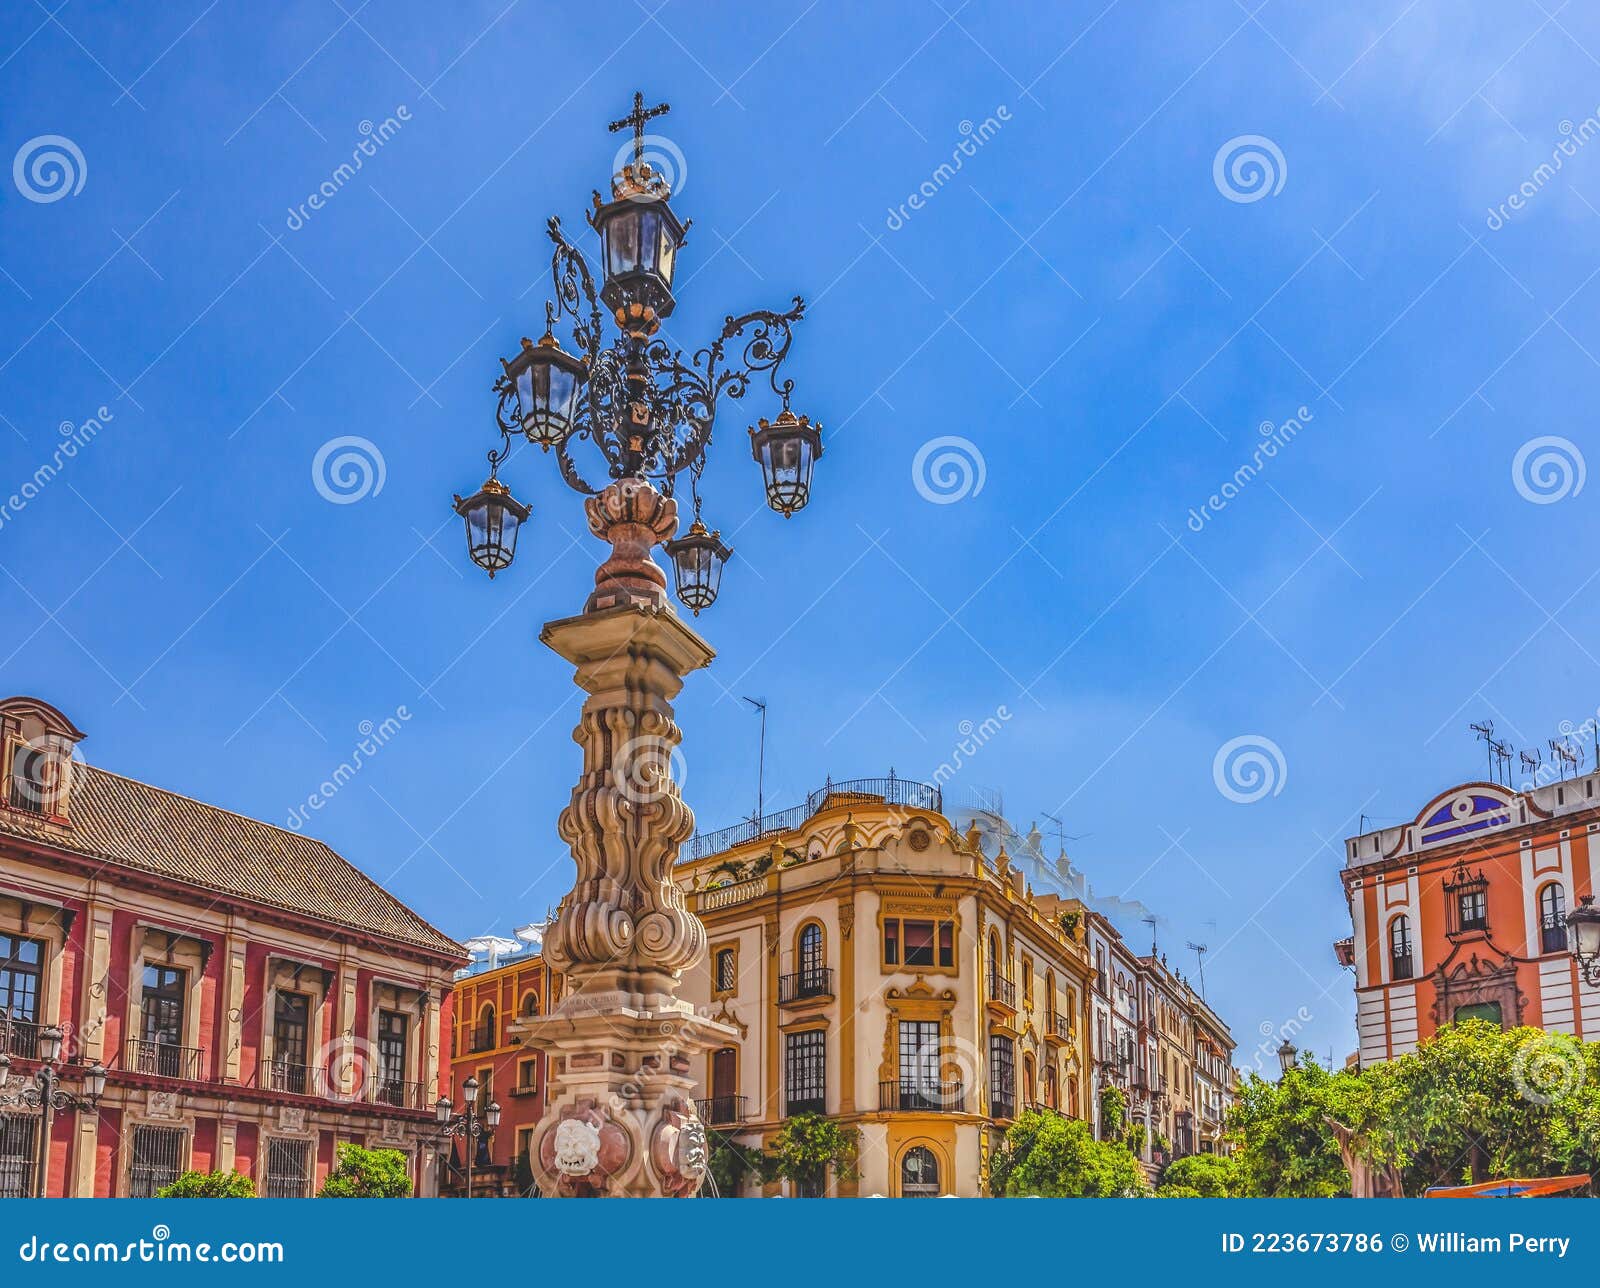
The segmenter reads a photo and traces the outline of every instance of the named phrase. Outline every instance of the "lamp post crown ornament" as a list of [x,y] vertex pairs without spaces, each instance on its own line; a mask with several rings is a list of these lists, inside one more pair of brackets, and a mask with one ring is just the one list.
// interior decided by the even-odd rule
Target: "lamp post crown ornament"
[[[493,384],[500,443],[489,451],[490,481],[455,506],[464,519],[472,560],[492,576],[509,568],[531,509],[514,498],[499,473],[521,441],[553,454],[562,480],[583,496],[588,529],[611,547],[581,613],[546,623],[540,639],[573,665],[585,699],[575,732],[583,767],[557,828],[575,863],[575,879],[544,939],[544,957],[567,981],[561,1001],[542,1015],[514,1019],[510,1031],[548,1059],[547,1105],[530,1143],[530,1164],[541,1192],[550,1196],[690,1196],[706,1176],[706,1135],[692,1097],[701,1056],[735,1038],[730,1026],[700,1016],[677,996],[683,972],[704,959],[707,935],[672,876],[680,845],[695,829],[673,773],[681,735],[671,706],[689,673],[710,663],[715,654],[669,603],[667,575],[651,556],[664,544],[680,602],[697,614],[715,602],[730,549],[701,517],[700,482],[719,407],[767,387],[780,412],[751,426],[752,449],[769,507],[788,518],[809,503],[813,466],[822,453],[820,425],[789,410],[795,383],[782,371],[805,303],[797,295],[788,309],[730,313],[710,341],[687,351],[665,341],[660,329],[675,307],[672,282],[688,225],[670,208],[671,180],[646,162],[646,124],[670,110],[635,93],[632,111],[609,127],[633,130],[606,203],[598,195],[586,221],[599,239],[598,277],[555,217],[548,221],[553,289],[543,339],[523,342]],[[678,484],[687,475],[694,522],[679,540]]]

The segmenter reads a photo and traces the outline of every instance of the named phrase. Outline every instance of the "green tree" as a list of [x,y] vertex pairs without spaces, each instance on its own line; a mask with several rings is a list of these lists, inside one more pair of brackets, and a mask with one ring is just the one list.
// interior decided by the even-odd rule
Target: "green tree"
[[708,1163],[710,1174],[716,1185],[719,1197],[728,1198],[737,1197],[748,1177],[762,1175],[764,1160],[758,1148],[742,1145],[725,1133],[711,1129],[708,1133],[709,1156]]
[[1327,1121],[1329,1117],[1353,1127],[1370,1126],[1372,1085],[1366,1074],[1328,1071],[1309,1059],[1288,1070],[1276,1084],[1251,1073],[1242,1085],[1228,1118],[1230,1138],[1234,1141],[1235,1193],[1251,1197],[1329,1197],[1349,1193],[1350,1179]]
[[407,1173],[404,1154],[394,1150],[371,1150],[350,1144],[341,1144],[338,1148],[335,1167],[331,1170],[319,1194],[323,1198],[394,1198],[409,1197],[413,1192],[413,1185]]
[[1134,1155],[1121,1143],[1096,1140],[1088,1124],[1047,1111],[1025,1111],[1014,1121],[990,1164],[990,1192],[1000,1197],[1116,1197],[1148,1194],[1144,1172]]
[[163,1198],[253,1198],[257,1194],[251,1179],[232,1169],[208,1172],[185,1171],[172,1183],[157,1190],[156,1197]]
[[841,1180],[855,1177],[860,1134],[853,1128],[847,1129],[820,1115],[807,1113],[789,1117],[774,1138],[762,1164],[763,1179],[788,1179],[801,1194],[821,1194],[830,1167]]
[[1228,1197],[1233,1192],[1235,1167],[1231,1159],[1220,1155],[1196,1154],[1174,1160],[1163,1172],[1157,1195],[1163,1197]]
[[1101,1130],[1103,1138],[1107,1140],[1117,1140],[1122,1139],[1126,1131],[1127,1100],[1125,1094],[1115,1085],[1108,1083],[1100,1089],[1099,1100]]

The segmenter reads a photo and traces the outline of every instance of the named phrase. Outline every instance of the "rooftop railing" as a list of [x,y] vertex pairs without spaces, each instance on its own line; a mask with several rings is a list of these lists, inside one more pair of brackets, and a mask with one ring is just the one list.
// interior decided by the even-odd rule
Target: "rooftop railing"
[[938,786],[898,777],[891,772],[887,777],[835,781],[828,779],[824,786],[810,793],[805,802],[715,831],[695,835],[681,848],[680,862],[701,859],[769,835],[794,830],[832,801],[856,799],[921,811],[943,812],[942,792]]

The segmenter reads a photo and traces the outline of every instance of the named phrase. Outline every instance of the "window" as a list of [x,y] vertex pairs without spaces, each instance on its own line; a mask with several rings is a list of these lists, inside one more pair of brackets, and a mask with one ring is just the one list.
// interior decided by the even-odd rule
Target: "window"
[[925,1146],[914,1146],[904,1154],[901,1166],[901,1196],[905,1198],[925,1198],[938,1197],[940,1193],[939,1169],[936,1156]]
[[44,953],[42,944],[37,941],[0,934],[0,1014],[10,1019],[10,1026],[0,1024],[0,1049],[27,1058],[36,1057]]
[[715,990],[720,993],[731,993],[737,989],[737,955],[735,949],[728,947],[717,950],[715,958]]
[[823,950],[823,935],[821,927],[815,923],[809,923],[802,929],[799,939],[799,968],[802,975],[809,976],[819,973],[825,965]]
[[1457,1006],[1454,1011],[1453,1020],[1458,1023],[1473,1019],[1482,1019],[1502,1028],[1504,1027],[1502,1010],[1500,1002],[1484,1002]]
[[520,1013],[521,1017],[536,1017],[539,1013],[539,1000],[537,992],[529,991],[522,999]]
[[1413,979],[1414,965],[1409,920],[1408,916],[1402,914],[1395,917],[1390,924],[1391,979],[1397,981]]
[[788,1034],[786,1038],[785,1062],[786,1082],[786,1114],[825,1113],[825,1030],[818,1029]]
[[307,1058],[310,1011],[309,996],[280,990],[276,995],[273,1027],[274,1053],[270,1074],[270,1089],[305,1095],[308,1091]]
[[381,1010],[378,1016],[378,1030],[377,1053],[378,1101],[398,1107],[422,1107],[408,1103],[406,1082],[408,1046],[408,1017],[401,1012]]
[[186,1069],[183,1062],[186,976],[182,970],[162,965],[148,964],[144,966],[141,1005],[141,1038],[134,1053],[134,1067],[139,1072],[168,1077],[193,1076],[199,1072]]
[[530,1092],[537,1089],[538,1081],[538,1060],[536,1056],[520,1062],[518,1066],[518,1076],[517,1091]]
[[54,813],[54,780],[56,768],[49,754],[43,749],[20,744],[13,745],[7,801],[12,808],[34,814]]
[[306,1198],[310,1184],[310,1142],[278,1139],[267,1139],[264,1198]]
[[900,1021],[898,1027],[898,1107],[902,1109],[941,1108],[944,1102],[941,1074],[941,1036],[938,1021]]
[[1459,926],[1462,931],[1483,930],[1487,928],[1486,913],[1486,893],[1482,888],[1462,893],[1458,896]]
[[134,1130],[130,1152],[129,1196],[139,1198],[154,1197],[158,1190],[175,1182],[183,1169],[185,1131],[180,1128],[138,1126]]
[[1046,1065],[1044,1083],[1045,1104],[1051,1108],[1059,1108],[1058,1077],[1056,1069],[1053,1062]]
[[1558,882],[1550,882],[1540,891],[1539,902],[1541,925],[1541,950],[1543,954],[1565,953],[1567,949],[1566,901],[1564,887]]
[[719,1100],[737,1095],[737,1050],[732,1047],[723,1047],[714,1052],[712,1058],[711,1092],[713,1099]]
[[1033,1004],[1034,990],[1034,963],[1031,957],[1024,954],[1021,965],[1024,1008],[1031,1008]]
[[493,1004],[485,1004],[479,1013],[478,1022],[469,1036],[469,1053],[477,1053],[494,1049],[498,1044],[497,1014]]
[[884,965],[904,965],[908,967],[954,969],[954,922],[945,920],[888,918],[883,923]]
[[1015,1053],[1012,1038],[996,1034],[990,1036],[989,1051],[989,1070],[990,1112],[992,1117],[1009,1118],[1014,1116],[1015,1106]]
[[0,1199],[29,1197],[33,1194],[35,1147],[38,1120],[30,1115],[12,1115],[0,1114]]

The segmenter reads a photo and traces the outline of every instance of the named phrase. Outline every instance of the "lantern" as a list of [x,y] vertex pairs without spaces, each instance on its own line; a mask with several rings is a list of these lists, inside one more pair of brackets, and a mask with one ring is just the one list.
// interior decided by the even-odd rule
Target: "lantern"
[[1600,986],[1600,910],[1594,906],[1594,895],[1583,895],[1577,908],[1567,915],[1566,921],[1572,953],[1586,981],[1592,986]]
[[758,420],[758,427],[750,429],[753,457],[761,465],[769,507],[788,518],[808,503],[813,465],[822,454],[821,427],[785,408],[774,421]]
[[1297,1049],[1286,1037],[1277,1050],[1279,1060],[1282,1073],[1286,1074],[1295,1066],[1298,1053]]
[[564,352],[549,326],[538,344],[524,337],[520,354],[509,363],[503,361],[505,376],[515,393],[518,421],[528,441],[547,451],[567,435],[576,416],[579,393],[587,372],[581,359]]
[[612,180],[612,201],[602,205],[596,193],[596,208],[589,221],[600,236],[604,271],[601,298],[612,311],[620,312],[628,305],[638,305],[662,319],[671,315],[675,304],[671,291],[676,253],[684,241],[686,230],[667,204],[668,184],[646,161],[628,165]]
[[97,1102],[104,1093],[107,1077],[107,1070],[101,1062],[97,1061],[89,1068],[85,1076],[85,1087],[87,1099],[91,1102]]
[[453,1111],[453,1103],[449,1097],[441,1097],[436,1103],[435,1109],[436,1121],[440,1126],[448,1123]]
[[465,520],[470,556],[475,564],[486,570],[492,578],[511,564],[514,557],[519,526],[530,516],[530,509],[513,498],[506,487],[492,475],[476,494],[464,500],[458,496],[454,496],[454,509]]
[[720,532],[708,532],[698,516],[683,537],[665,543],[664,549],[674,564],[677,597],[696,617],[701,610],[710,606],[718,596],[723,566],[733,551],[720,540]]
[[39,1029],[37,1037],[38,1054],[41,1061],[48,1064],[54,1064],[60,1056],[63,1038],[63,1030],[53,1024]]
[[491,1101],[485,1110],[485,1120],[488,1130],[493,1133],[498,1127],[501,1120],[502,1110],[498,1101]]

